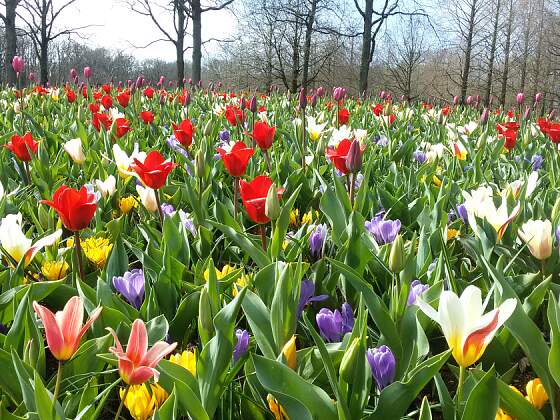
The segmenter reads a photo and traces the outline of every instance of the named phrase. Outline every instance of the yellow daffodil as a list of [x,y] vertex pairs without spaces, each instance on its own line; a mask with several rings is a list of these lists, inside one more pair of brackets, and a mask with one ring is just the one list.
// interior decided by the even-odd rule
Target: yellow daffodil
[[113,246],[107,238],[100,238],[90,237],[83,241],[82,242],[82,248],[85,255],[88,260],[94,264],[99,268],[103,268],[105,265],[111,250]]
[[[167,392],[157,384],[147,385],[146,383],[139,385],[131,385],[124,401],[124,404],[129,411],[134,420],[146,420],[151,417],[155,409],[160,407],[167,398],[168,396]],[[124,397],[125,389],[121,388],[119,393],[121,399]],[[151,388],[151,394],[148,389],[148,385]]]
[[232,292],[233,297],[236,297],[238,293],[238,290],[240,290],[244,287],[248,285],[251,277],[251,275],[242,274],[240,278],[235,281]]
[[[302,216],[301,223],[302,225],[307,224],[311,225],[313,222],[313,212],[314,211],[310,210]],[[318,218],[318,213],[319,212],[315,211],[315,217]]]
[[527,394],[526,399],[537,409],[541,410],[549,398],[544,387],[539,377],[530,381],[526,385],[526,390]]
[[283,407],[281,406],[271,394],[267,394],[267,400],[270,411],[272,412],[275,418],[275,420],[289,420],[289,418]]
[[41,272],[45,278],[51,281],[59,280],[65,277],[69,268],[69,264],[64,261],[48,261],[43,264],[41,268]]
[[[235,271],[235,267],[231,266],[227,264],[223,266],[222,270],[215,268],[216,272],[216,276],[218,280],[219,280],[226,276],[232,272]],[[209,273],[208,269],[206,269],[203,274],[205,281],[209,281]]]
[[512,314],[516,306],[517,301],[513,298],[507,299],[500,305],[488,313],[483,314],[484,308],[481,295],[481,291],[478,287],[471,285],[465,289],[460,297],[451,291],[442,291],[439,300],[439,306],[437,312],[428,304],[421,299],[417,299],[417,304],[426,315],[440,325],[449,347],[456,361],[461,367],[466,368],[477,362],[483,354],[487,346],[491,341],[499,328]]
[[190,372],[194,376],[196,376],[197,370],[197,360],[196,353],[190,350],[188,351],[186,350],[181,353],[177,353],[170,356],[170,360],[171,362],[181,366]]
[[447,231],[447,241],[448,241],[457,237],[460,235],[460,231],[456,229],[448,228]]
[[295,370],[297,365],[296,344],[296,337],[294,334],[285,344],[282,350],[282,353],[286,361],[287,366]]
[[119,208],[123,214],[128,214],[132,209],[137,207],[138,205],[138,201],[132,196],[128,196],[120,199],[119,204]]
[[513,420],[511,416],[510,416],[504,411],[500,408],[496,414],[495,420]]
[[293,226],[296,226],[298,223],[299,214],[299,210],[297,209],[293,209],[290,211],[290,215],[289,224]]

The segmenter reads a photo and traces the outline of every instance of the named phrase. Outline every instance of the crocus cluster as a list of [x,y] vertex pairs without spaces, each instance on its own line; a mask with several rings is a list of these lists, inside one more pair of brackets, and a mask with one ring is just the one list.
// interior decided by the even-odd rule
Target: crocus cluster
[[316,321],[322,337],[329,342],[340,342],[343,335],[352,331],[354,324],[354,315],[351,306],[347,303],[343,303],[340,312],[337,308],[334,312],[327,308],[322,308],[316,316]]

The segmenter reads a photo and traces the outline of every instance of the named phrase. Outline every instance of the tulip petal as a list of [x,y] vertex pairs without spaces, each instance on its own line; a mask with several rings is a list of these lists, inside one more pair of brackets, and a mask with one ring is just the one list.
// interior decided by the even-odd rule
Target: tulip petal
[[47,343],[52,354],[56,357],[60,354],[64,346],[64,338],[54,315],[50,310],[34,301],[33,303],[33,307],[35,311],[41,319],[44,327]]
[[82,300],[78,297],[74,295],[66,304],[62,312],[57,312],[56,317],[60,329],[64,337],[66,344],[71,346],[78,339],[83,319],[83,305]]
[[81,338],[87,331],[92,324],[99,316],[102,310],[102,307],[97,307],[86,322],[81,329],[79,333],[79,337],[81,340]]
[[148,337],[146,328],[144,323],[141,319],[137,319],[133,322],[132,326],[127,348],[126,353],[129,359],[135,363],[141,363],[145,356],[148,348]]
[[26,261],[26,265],[33,260],[34,257],[43,247],[52,245],[60,238],[62,234],[62,230],[60,229],[52,234],[44,237],[39,240],[27,251],[25,255]]
[[151,349],[147,352],[142,361],[141,364],[154,368],[158,364],[161,359],[174,350],[178,343],[169,344],[163,341],[159,341],[154,344]]
[[111,347],[109,348],[110,352],[114,354],[118,357],[120,358],[119,355],[121,356],[125,356],[125,352],[123,350],[122,346],[118,337],[116,333],[112,328],[108,327],[105,329],[110,332],[112,335],[114,339],[115,345],[117,347]]
[[154,368],[149,367],[145,366],[141,366],[133,369],[133,370],[128,378],[126,378],[127,383],[131,385],[136,385],[141,384],[147,381],[154,376],[156,382],[159,377],[159,372]]

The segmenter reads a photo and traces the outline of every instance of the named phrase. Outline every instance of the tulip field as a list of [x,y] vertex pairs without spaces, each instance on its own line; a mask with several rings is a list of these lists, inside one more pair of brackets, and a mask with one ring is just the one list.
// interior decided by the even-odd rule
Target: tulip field
[[91,68],[83,83],[49,87],[39,85],[0,89],[0,419],[255,419],[384,419],[558,419],[560,415],[560,194],[560,123],[542,106],[540,93],[533,99],[520,93],[511,108],[485,108],[477,100],[409,103],[385,93],[367,99],[350,96],[343,87],[307,89],[295,94],[230,91],[219,85],[162,88],[140,79],[127,85],[88,83]]

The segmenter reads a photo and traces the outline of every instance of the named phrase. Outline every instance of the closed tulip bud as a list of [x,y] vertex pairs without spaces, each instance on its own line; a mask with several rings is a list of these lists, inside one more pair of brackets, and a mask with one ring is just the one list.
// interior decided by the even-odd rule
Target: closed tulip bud
[[325,93],[325,88],[323,86],[319,86],[321,87],[317,88],[316,93],[318,97],[323,97]]
[[35,74],[32,72],[30,72],[28,76],[28,80],[31,82],[34,82],[35,80]]
[[396,236],[396,237],[392,244],[389,257],[389,267],[392,272],[397,274],[401,272],[404,268],[406,260],[404,244],[404,240],[400,234]]
[[204,129],[203,131],[205,136],[210,136],[211,132],[212,134],[213,123],[211,119],[209,120],[208,120],[204,127]]
[[191,78],[189,78],[188,81],[189,86],[192,86],[193,84],[193,82]]
[[549,399],[545,389],[539,377],[535,379],[530,381],[526,385],[526,390],[527,394],[526,398],[533,406],[539,410],[542,409],[545,404]]
[[386,92],[382,90],[379,95],[380,99],[385,99],[386,95]]
[[356,337],[348,347],[344,354],[341,362],[339,371],[339,375],[345,382],[349,383],[351,379],[351,376],[355,369],[356,362],[358,354],[360,350],[360,338]]
[[317,104],[317,95],[315,94],[312,96],[311,105],[314,109],[315,108]]
[[63,146],[64,149],[74,162],[75,163],[80,165],[84,163],[85,159],[85,156],[83,152],[82,142],[80,138],[76,138],[66,142]]
[[143,86],[144,80],[142,76],[138,76],[136,80],[135,85],[136,89],[140,89]]
[[466,99],[466,103],[467,105],[471,105],[473,101],[473,97],[469,95]]
[[159,103],[161,106],[165,105],[165,95],[163,94],[161,94],[159,98]]
[[207,287],[202,287],[199,300],[199,306],[198,329],[199,335],[204,346],[213,336],[214,334],[213,320],[210,299],[208,292]]
[[203,178],[205,174],[205,158],[204,154],[202,150],[198,150],[198,151],[195,156],[195,175],[200,178]]
[[36,341],[31,338],[27,341],[25,348],[24,347],[23,361],[25,362],[31,366],[36,366],[38,360],[39,350],[37,347],[37,345]]
[[344,98],[346,91],[343,87],[337,87],[333,89],[333,99],[338,102]]
[[528,120],[530,117],[531,109],[528,107],[526,107],[526,109],[524,113],[523,119],[526,120]]
[[148,211],[153,212],[157,211],[158,207],[156,198],[155,193],[153,189],[148,187],[144,187],[140,185],[137,185],[136,188],[138,194],[143,205]]
[[349,172],[354,173],[358,172],[362,166],[362,152],[360,142],[357,140],[353,140],[350,146],[350,148],[346,157],[346,167]]
[[277,190],[273,184],[269,189],[266,199],[265,206],[265,214],[268,218],[272,220],[276,220],[280,215],[280,204]]
[[85,66],[87,67],[84,67],[83,72],[84,78],[89,79],[92,75],[92,71],[90,67],[89,66]]
[[200,88],[202,87],[202,80],[199,80],[197,84],[197,87]]
[[541,261],[545,260],[551,256],[552,252],[552,223],[548,220],[529,220],[521,226],[518,232],[519,237],[526,243],[529,250],[535,258]]
[[543,94],[542,92],[538,92],[537,94],[536,92],[535,99],[534,98],[536,104],[537,102],[537,104],[541,102],[543,98]]
[[480,124],[482,125],[486,125],[487,122],[489,117],[489,112],[488,108],[484,108],[484,109],[481,115],[480,120]]
[[75,79],[77,76],[77,72],[75,68],[71,68],[70,73],[70,77],[71,79]]
[[243,110],[245,110],[247,106],[247,105],[245,97],[242,97],[240,101],[240,108]]
[[521,92],[516,95],[516,103],[519,105],[523,104],[524,100],[524,93]]
[[185,104],[186,106],[190,105],[191,101],[191,96],[189,91],[187,91],[185,95]]
[[253,95],[250,101],[249,106],[249,110],[253,113],[255,113],[257,110],[257,101],[256,96]]
[[294,334],[285,344],[282,349],[282,354],[285,360],[288,367],[295,370],[297,365],[296,341],[295,343],[296,338]]
[[453,98],[453,103],[454,105],[458,105],[459,101],[459,98],[456,94]]
[[306,106],[307,106],[307,102],[306,89],[304,88],[302,88],[299,93],[298,103],[301,110],[305,110]]

